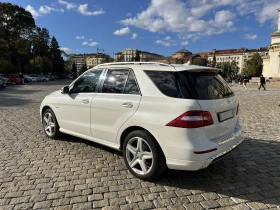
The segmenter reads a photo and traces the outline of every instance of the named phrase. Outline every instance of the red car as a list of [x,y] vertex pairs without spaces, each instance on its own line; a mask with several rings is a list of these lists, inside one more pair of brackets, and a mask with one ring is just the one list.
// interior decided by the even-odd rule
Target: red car
[[8,83],[13,84],[17,85],[15,84],[21,84],[21,78],[17,75],[5,75],[6,78],[8,78]]

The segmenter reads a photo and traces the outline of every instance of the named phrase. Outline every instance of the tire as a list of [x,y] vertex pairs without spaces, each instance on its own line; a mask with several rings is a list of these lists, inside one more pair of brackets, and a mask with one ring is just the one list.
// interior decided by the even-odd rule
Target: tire
[[53,111],[49,108],[44,111],[42,119],[43,129],[46,136],[51,139],[55,139],[59,137],[60,133],[59,130],[59,126],[57,122],[57,120]]
[[125,163],[130,172],[136,177],[143,180],[148,181],[152,181],[159,177],[159,176],[163,174],[166,169],[166,161],[162,151],[151,134],[149,132],[142,130],[135,130],[127,135],[124,141],[123,150],[123,155]]

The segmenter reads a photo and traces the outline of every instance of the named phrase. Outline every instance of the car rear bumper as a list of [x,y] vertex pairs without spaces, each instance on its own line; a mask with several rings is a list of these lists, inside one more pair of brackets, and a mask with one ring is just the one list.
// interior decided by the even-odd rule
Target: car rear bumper
[[[234,132],[230,135],[228,139],[225,139],[223,143],[219,145],[215,143],[215,147],[213,147],[213,142],[207,146],[209,146],[208,150],[209,149],[216,148],[216,150],[208,153],[202,154],[194,154],[194,148],[190,151],[185,148],[186,155],[178,158],[166,157],[166,162],[169,169],[184,170],[188,170],[193,171],[202,169],[208,167],[210,164],[215,162],[230,153],[241,144],[244,139],[243,135],[243,131],[242,127],[238,124]],[[209,140],[204,141],[209,143]],[[184,145],[181,145],[182,148],[184,148]]]

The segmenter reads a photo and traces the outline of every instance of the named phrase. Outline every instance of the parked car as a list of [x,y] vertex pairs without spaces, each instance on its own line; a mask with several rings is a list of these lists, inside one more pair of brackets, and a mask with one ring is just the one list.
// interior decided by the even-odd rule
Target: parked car
[[144,180],[153,180],[164,172],[166,168],[172,169],[193,171],[203,169],[220,159],[235,149],[243,141],[242,128],[239,122],[239,101],[224,79],[218,73],[219,69],[192,65],[136,62],[126,63],[120,63],[108,63],[99,65],[85,72],[68,86],[63,87],[60,91],[56,91],[45,97],[41,104],[40,109],[41,120],[46,136],[53,139],[57,138],[61,132],[99,143],[123,152],[124,160],[127,167],[134,176]]
[[[24,82],[27,83],[32,82],[34,80],[32,78],[26,75],[24,75]],[[36,82],[36,79],[35,80]]]
[[6,87],[7,83],[8,83],[8,79],[5,77],[3,76],[5,75],[0,74],[0,80],[1,80],[4,87]]
[[4,82],[5,81],[1,79],[1,76],[0,78],[0,90],[4,89],[6,86]]
[[18,75],[14,75],[12,74],[10,75],[6,75],[4,76],[8,79],[8,83],[11,84],[15,84],[13,85],[20,84],[21,84],[21,79]]

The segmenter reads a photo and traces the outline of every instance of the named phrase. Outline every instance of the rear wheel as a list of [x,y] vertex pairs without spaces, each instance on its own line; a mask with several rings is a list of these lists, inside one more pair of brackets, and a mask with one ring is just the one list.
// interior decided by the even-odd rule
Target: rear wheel
[[45,110],[43,114],[43,126],[44,132],[48,138],[55,139],[59,136],[60,132],[59,131],[59,126],[56,119],[55,115],[51,109],[49,108]]
[[125,163],[129,170],[134,176],[143,180],[150,181],[154,180],[162,174],[166,169],[166,164],[164,155],[159,147],[156,143],[154,138],[149,132],[141,130],[136,130],[127,135],[124,142],[123,150],[123,154]]

